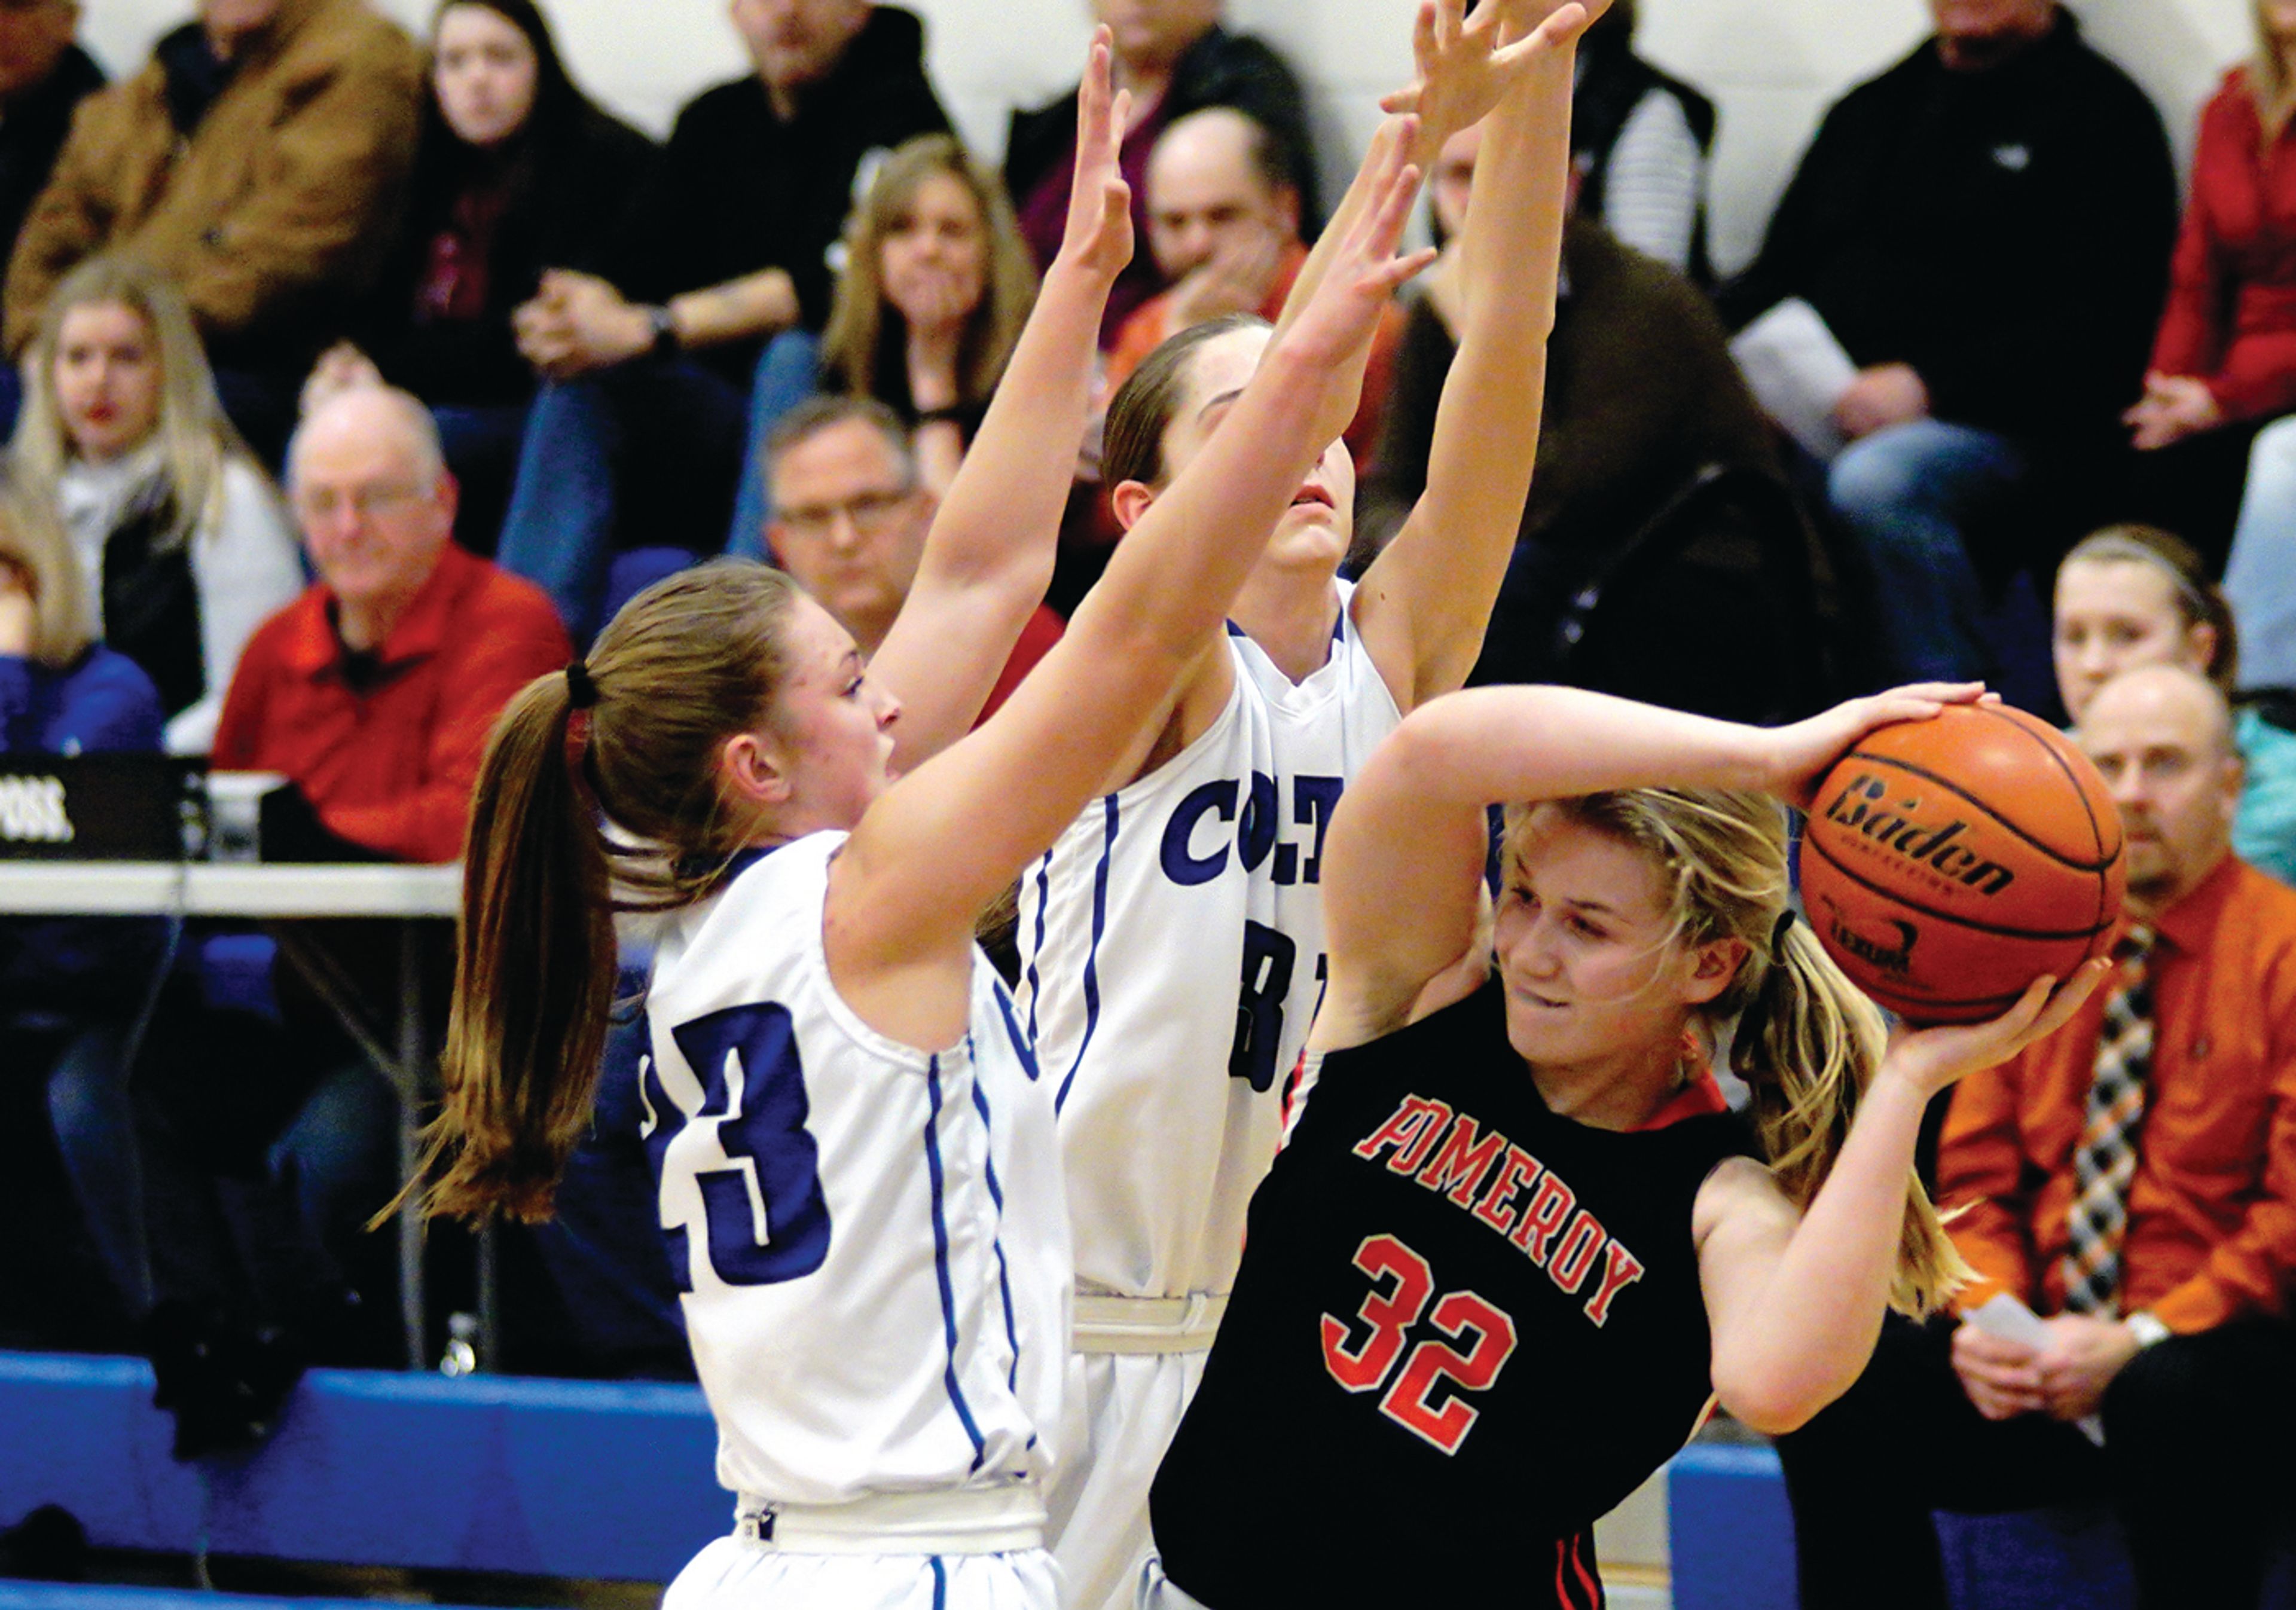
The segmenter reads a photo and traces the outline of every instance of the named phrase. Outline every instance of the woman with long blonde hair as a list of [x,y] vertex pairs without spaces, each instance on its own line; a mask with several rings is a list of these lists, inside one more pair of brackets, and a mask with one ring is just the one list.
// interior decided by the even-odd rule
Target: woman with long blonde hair
[[727,552],[761,556],[770,500],[766,458],[774,427],[794,405],[818,389],[876,398],[913,427],[922,483],[936,496],[945,492],[1004,372],[1036,294],[1037,274],[1000,180],[951,135],[926,135],[901,144],[879,166],[845,226],[843,258],[827,325],[819,339],[800,329],[777,336],[760,362],[750,405],[750,441]]
[[66,525],[81,571],[94,633],[142,666],[160,691],[170,751],[205,753],[241,652],[256,628],[303,587],[299,544],[281,498],[224,414],[203,350],[181,296],[165,276],[129,257],[104,256],[85,262],[61,282],[44,312],[24,359],[25,405],[8,452],[27,495],[45,502]]
[[[1246,1254],[1201,1385],[1151,1499],[1165,1606],[1431,1602],[1505,1579],[1525,1606],[1599,1604],[1590,1529],[1687,1438],[1711,1398],[1758,1432],[1790,1431],[1851,1385],[1870,1355],[1886,1309],[1934,1310],[1964,1271],[1913,1171],[1921,1115],[1937,1091],[2062,1025],[2102,971],[2038,982],[1995,1023],[1891,1035],[1792,911],[1784,815],[1866,731],[1978,696],[1976,688],[1923,685],[1852,702],[1783,730],[1750,729],[1562,688],[1487,688],[1437,699],[1409,716],[1353,782],[1332,820],[1323,871],[1330,973],[1285,1149],[1252,1202]],[[1727,1110],[1706,1066],[1721,1042],[1754,1096],[1743,1118]],[[1484,895],[1489,805],[1510,807],[1495,914]],[[1365,1514],[1408,1548],[1358,1547]]]

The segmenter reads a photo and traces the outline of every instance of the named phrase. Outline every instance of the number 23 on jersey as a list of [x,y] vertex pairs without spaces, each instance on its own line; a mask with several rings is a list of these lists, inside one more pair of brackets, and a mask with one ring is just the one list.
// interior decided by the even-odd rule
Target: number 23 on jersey
[[[1368,1393],[1383,1388],[1379,1411],[1447,1455],[1457,1453],[1480,1414],[1464,1394],[1488,1390],[1516,1348],[1517,1334],[1510,1316],[1472,1290],[1437,1295],[1435,1278],[1427,1261],[1390,1233],[1366,1237],[1356,1252],[1353,1265],[1373,1279],[1373,1288],[1350,1320],[1325,1313],[1320,1321],[1323,1354],[1328,1372],[1348,1393]],[[1406,1353],[1407,1334],[1424,1316],[1432,1330]]]

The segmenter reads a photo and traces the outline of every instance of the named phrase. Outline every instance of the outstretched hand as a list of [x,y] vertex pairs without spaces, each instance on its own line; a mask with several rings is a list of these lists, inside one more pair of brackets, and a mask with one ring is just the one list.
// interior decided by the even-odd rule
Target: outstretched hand
[[1927,682],[1902,686],[1874,695],[1849,700],[1811,717],[1772,731],[1767,789],[1805,811],[1813,805],[1816,789],[1839,759],[1869,732],[1897,722],[1931,719],[1948,705],[1998,700],[1980,682],[1957,683]]
[[[1387,119],[1374,135],[1364,166],[1371,182],[1370,200],[1343,236],[1313,295],[1279,337],[1284,346],[1320,368],[1336,372],[1349,357],[1368,347],[1382,314],[1395,290],[1434,261],[1436,253],[1429,248],[1401,256],[1396,254],[1418,187],[1420,170],[1406,158],[1417,132],[1415,118]],[[1319,424],[1329,423],[1320,440],[1334,439],[1355,415],[1357,396],[1327,396]]]
[[1608,9],[1609,0],[1483,0],[1472,17],[1465,16],[1466,0],[1423,0],[1414,28],[1414,48],[1416,78],[1413,84],[1382,97],[1381,108],[1390,113],[1414,113],[1421,119],[1422,151],[1432,151],[1457,132],[1480,120],[1542,60],[1564,59],[1594,19]]
[[2001,1016],[1987,1023],[1915,1028],[1901,1024],[1893,1028],[1882,1067],[1909,1081],[1924,1098],[1932,1096],[1970,1074],[2005,1062],[2065,1026],[2113,966],[2107,958],[2095,958],[2079,967],[2061,984],[2048,975],[2034,979],[2015,1004]]
[[1129,187],[1120,170],[1120,151],[1128,118],[1130,91],[1111,93],[1111,32],[1104,24],[1095,30],[1079,88],[1076,166],[1060,256],[1111,281],[1130,262],[1134,250]]

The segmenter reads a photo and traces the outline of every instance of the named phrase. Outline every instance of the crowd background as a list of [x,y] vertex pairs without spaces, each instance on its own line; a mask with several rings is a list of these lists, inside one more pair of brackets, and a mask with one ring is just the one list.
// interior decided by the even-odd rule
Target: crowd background
[[[1895,61],[1931,30],[1923,0],[1871,0],[1848,7],[1827,0],[1641,0],[1636,51],[1712,96],[1720,113],[1709,192],[1713,258],[1725,274],[1745,265],[1823,110],[1849,87]],[[1011,110],[1041,104],[1070,86],[1089,29],[1089,9],[1078,0],[908,0],[927,25],[927,66],[944,104],[970,148],[993,161],[1002,154]],[[1338,194],[1376,119],[1375,99],[1407,72],[1412,6],[1390,0],[1229,0],[1226,26],[1267,38],[1302,79],[1328,195]],[[678,109],[700,87],[748,71],[748,61],[718,0],[651,0],[643,7],[578,0],[549,11],[569,70],[609,109],[660,138]],[[2247,6],[2239,0],[2070,0],[2088,40],[2131,75],[2160,108],[2183,176],[2188,174],[2197,113],[2226,68],[2252,45]],[[191,14],[184,0],[108,0],[86,9],[81,38],[114,77],[142,62],[156,36]],[[379,0],[378,7],[420,37],[430,20],[426,0]]]

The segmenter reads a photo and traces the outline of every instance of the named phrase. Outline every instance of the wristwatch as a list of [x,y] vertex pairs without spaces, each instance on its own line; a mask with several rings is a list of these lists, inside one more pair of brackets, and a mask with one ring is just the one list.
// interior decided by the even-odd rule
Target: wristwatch
[[2139,1310],[2124,1317],[2123,1323],[2136,1339],[2141,1350],[2149,1348],[2169,1336],[2172,1333],[2163,1321],[2149,1311]]
[[666,305],[645,305],[643,309],[647,318],[652,339],[649,350],[653,356],[663,356],[677,352],[680,347],[679,333],[674,315]]

